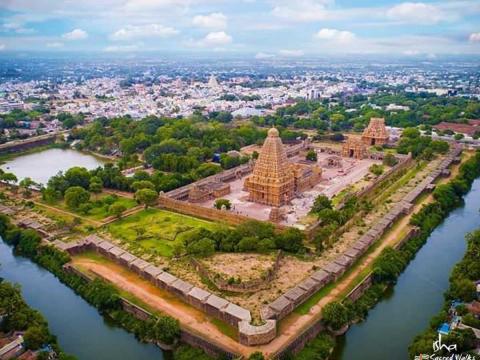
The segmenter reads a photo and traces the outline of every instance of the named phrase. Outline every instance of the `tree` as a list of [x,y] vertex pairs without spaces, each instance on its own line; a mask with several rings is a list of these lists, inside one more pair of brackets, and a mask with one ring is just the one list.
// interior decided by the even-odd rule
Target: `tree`
[[309,150],[306,155],[306,160],[312,161],[316,162],[317,160],[317,153],[313,150]]
[[387,166],[391,167],[395,166],[398,162],[398,161],[395,156],[391,153],[386,153],[383,160],[383,164]]
[[43,327],[37,326],[32,326],[27,329],[24,336],[25,345],[27,349],[35,350],[40,349],[44,345],[48,343],[50,337],[47,329]]
[[30,197],[31,195],[31,187],[37,184],[29,177],[26,177],[20,181],[19,186],[24,189],[24,196],[26,197]]
[[87,169],[82,167],[73,167],[66,171],[66,172],[64,176],[69,185],[69,187],[76,186],[83,187],[81,188],[88,189],[89,187],[90,179],[90,175]]
[[109,206],[109,214],[118,218],[122,218],[121,217],[123,213],[127,209],[126,206],[120,203],[115,203]]
[[143,189],[137,190],[135,193],[135,198],[140,204],[144,204],[146,210],[149,206],[153,206],[156,203],[158,196],[157,192],[151,189],[145,188]]
[[78,209],[80,205],[85,203],[89,201],[90,197],[90,193],[83,188],[83,187],[78,186],[74,186],[69,188],[68,188],[65,193],[65,202],[70,209],[74,210]]
[[6,182],[9,186],[10,186],[18,181],[17,177],[12,173],[5,172],[0,175],[0,181]]
[[211,255],[214,254],[215,250],[215,242],[211,239],[205,238],[201,239],[193,242],[187,245],[186,249],[188,254],[197,255],[195,256],[202,257],[206,257]]
[[97,176],[94,176],[90,178],[89,191],[93,193],[98,194],[102,191],[103,187],[103,182],[101,178]]
[[303,232],[296,228],[289,228],[284,231],[275,238],[275,243],[277,248],[290,252],[296,253],[300,252],[303,248],[303,243],[305,236]]
[[349,321],[348,312],[347,308],[343,304],[339,302],[331,302],[326,305],[322,310],[322,320],[326,326],[335,331],[340,329],[346,325]]
[[454,139],[458,141],[459,140],[463,139],[464,137],[464,135],[460,133],[456,133],[454,136]]
[[217,199],[214,204],[214,206],[215,208],[221,210],[224,206],[226,210],[230,210],[231,208],[231,204],[230,200],[226,199]]
[[383,166],[378,164],[374,164],[370,166],[369,171],[375,175],[378,176],[382,174],[384,170]]
[[316,198],[312,207],[310,211],[312,213],[317,213],[317,214],[324,209],[332,209],[332,203],[330,199],[325,195],[321,194]]
[[145,180],[139,180],[132,183],[132,188],[136,191],[137,191],[141,189],[148,189],[155,190],[155,186],[151,181]]

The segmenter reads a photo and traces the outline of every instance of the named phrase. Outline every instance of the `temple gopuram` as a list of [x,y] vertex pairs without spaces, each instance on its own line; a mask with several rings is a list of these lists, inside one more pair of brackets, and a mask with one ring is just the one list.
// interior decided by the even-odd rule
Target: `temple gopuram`
[[371,118],[368,127],[364,131],[362,136],[362,140],[366,146],[370,146],[379,145],[383,145],[387,143],[389,138],[389,134],[385,126],[385,118]]
[[289,203],[297,192],[301,192],[315,185],[321,179],[321,170],[319,166],[315,164],[308,164],[304,163],[292,164],[288,159],[282,142],[277,129],[271,128],[261,150],[258,158],[255,164],[252,174],[245,179],[244,186],[245,190],[249,192],[248,200],[257,203],[278,207]]
[[367,150],[366,146],[362,140],[363,139],[361,139],[357,137],[349,137],[344,143],[342,147],[342,156],[345,157],[354,158],[359,160],[363,159],[367,157]]

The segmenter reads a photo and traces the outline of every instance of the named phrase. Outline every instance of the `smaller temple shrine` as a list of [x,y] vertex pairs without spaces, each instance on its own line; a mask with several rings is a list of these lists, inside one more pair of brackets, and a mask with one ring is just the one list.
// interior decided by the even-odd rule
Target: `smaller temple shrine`
[[362,140],[365,145],[370,146],[379,145],[383,145],[387,143],[389,138],[389,134],[385,126],[385,118],[371,118],[368,127],[364,131],[362,136]]
[[367,150],[366,146],[362,140],[360,138],[356,137],[349,137],[344,143],[342,149],[342,156],[345,157],[353,158],[361,160],[367,157]]
[[190,188],[188,195],[188,201],[194,203],[202,202],[207,200],[221,197],[226,195],[230,193],[230,186],[228,183],[224,183],[219,181],[216,181],[201,185],[195,185]]

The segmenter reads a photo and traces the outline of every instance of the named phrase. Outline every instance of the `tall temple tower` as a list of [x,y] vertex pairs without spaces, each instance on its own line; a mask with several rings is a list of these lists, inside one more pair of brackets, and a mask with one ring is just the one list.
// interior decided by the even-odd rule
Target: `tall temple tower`
[[295,181],[292,167],[288,159],[277,129],[271,128],[265,141],[255,165],[253,172],[245,181],[245,187],[249,194],[249,200],[255,202],[278,207],[288,203],[294,197],[295,189]]
[[389,134],[386,129],[385,124],[385,118],[371,118],[368,127],[364,131],[362,137],[364,144],[368,146],[377,145],[383,145],[387,143],[389,138]]

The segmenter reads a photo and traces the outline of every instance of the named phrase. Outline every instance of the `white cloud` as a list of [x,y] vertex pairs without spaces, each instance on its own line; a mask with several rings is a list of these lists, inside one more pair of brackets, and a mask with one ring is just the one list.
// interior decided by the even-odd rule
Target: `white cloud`
[[221,32],[211,32],[208,34],[202,39],[198,41],[193,44],[194,46],[205,47],[220,47],[225,46],[229,44],[233,41],[233,38],[225,32],[223,31],[219,31]]
[[130,44],[132,45],[116,45],[108,46],[103,49],[104,52],[130,52],[135,51],[139,49],[139,46],[135,44]]
[[469,37],[469,41],[472,42],[480,42],[480,32],[476,32],[478,33],[471,33]]
[[290,57],[300,57],[304,55],[304,51],[303,50],[299,50],[283,49],[285,50],[280,50],[279,53],[281,56]]
[[46,46],[50,48],[60,48],[64,46],[65,45],[61,42],[50,42],[46,43]]
[[30,28],[24,27],[22,23],[17,21],[11,21],[13,22],[8,22],[3,24],[2,27],[7,31],[12,31],[19,34],[32,34],[36,32],[36,30],[32,28]]
[[160,24],[150,24],[146,25],[136,26],[129,25],[117,31],[110,36],[112,40],[123,40],[121,41],[136,39],[154,37],[164,38],[176,35],[179,31],[171,27],[164,26]]
[[62,37],[63,38],[67,40],[80,40],[88,38],[88,34],[86,31],[76,28],[78,29],[75,29],[70,32],[63,34]]
[[259,52],[255,55],[255,59],[259,59],[259,60],[272,58],[276,56],[273,54],[261,52]]
[[421,54],[422,53],[418,50],[415,50],[409,49],[404,51],[403,50],[403,54],[407,56],[417,56]]
[[274,5],[272,12],[274,16],[285,19],[289,21],[294,21],[303,22],[325,20],[328,18],[329,14],[327,6],[333,4],[334,0],[298,0],[296,1],[284,0],[271,1]]
[[314,36],[318,39],[324,40],[333,41],[341,43],[348,43],[354,40],[355,38],[355,34],[349,31],[344,31],[335,29],[327,28],[322,28],[322,29],[318,31]]
[[192,22],[195,26],[207,28],[218,29],[223,29],[227,27],[227,17],[222,13],[216,12],[218,13],[212,13],[208,15],[198,15],[194,17]]
[[427,4],[419,2],[406,2],[394,6],[387,11],[386,15],[390,18],[397,21],[409,23],[434,24],[449,18],[448,14],[435,5]]
[[2,43],[0,43],[0,51],[2,51],[6,49],[6,45]]

